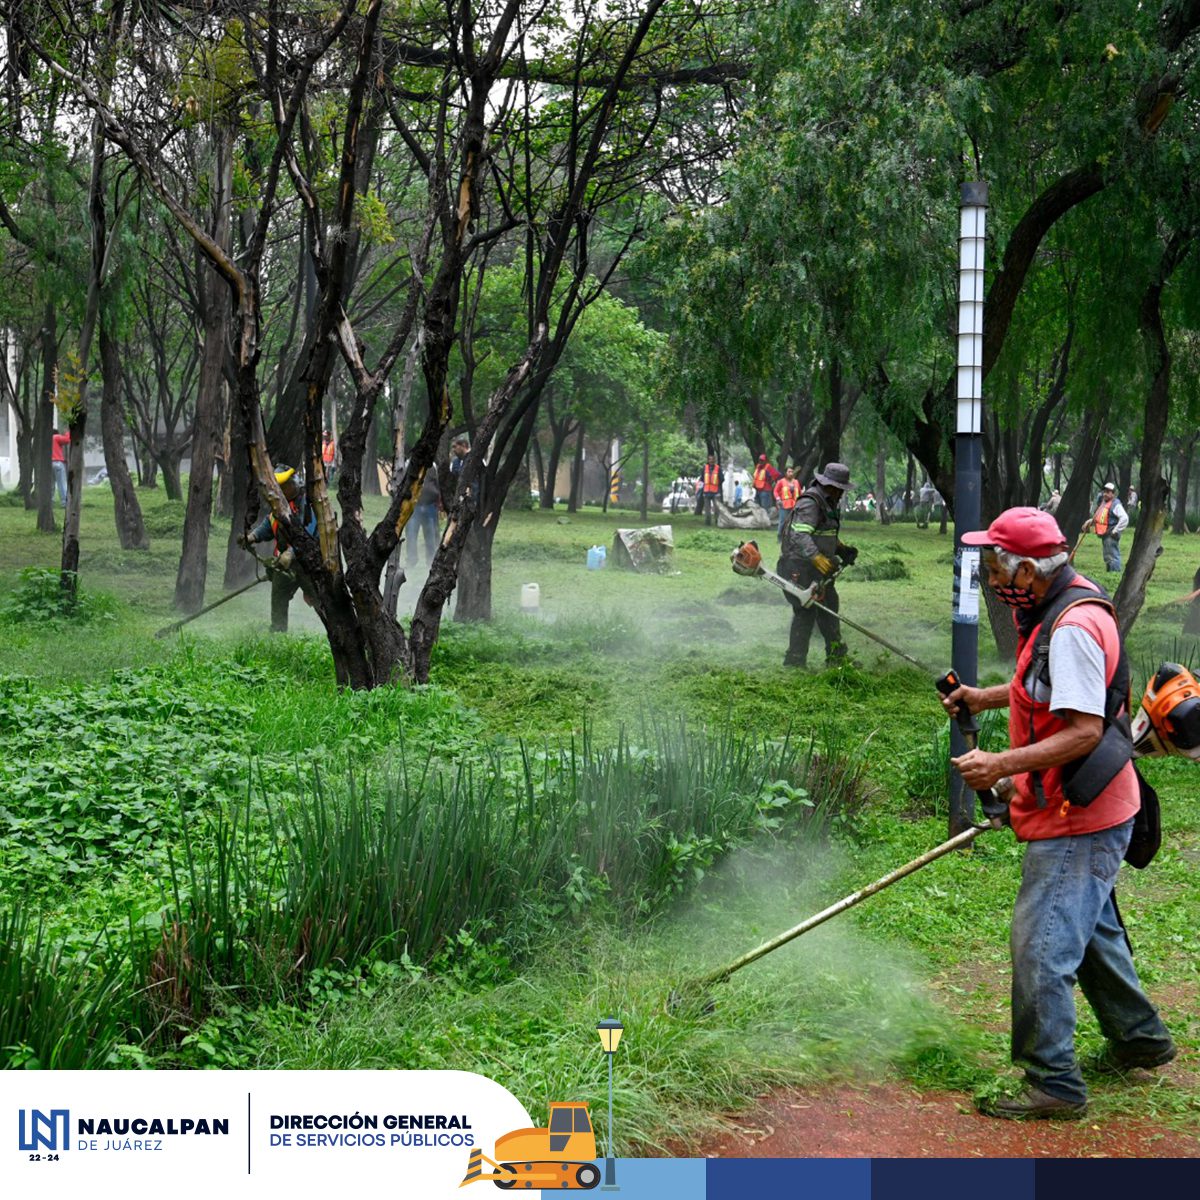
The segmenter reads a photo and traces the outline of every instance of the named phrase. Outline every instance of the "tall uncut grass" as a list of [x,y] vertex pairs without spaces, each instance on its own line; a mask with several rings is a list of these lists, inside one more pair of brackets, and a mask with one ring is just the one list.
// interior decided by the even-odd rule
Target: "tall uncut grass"
[[[863,802],[862,759],[815,736],[766,742],[729,732],[688,731],[681,725],[648,725],[635,738],[623,733],[612,747],[598,748],[587,735],[562,746],[508,753],[439,770],[430,758],[414,769],[404,757],[373,779],[351,774],[333,784],[315,771],[299,798],[282,803],[254,794],[237,810],[184,821],[183,853],[170,855],[170,881],[160,921],[124,933],[129,969],[123,997],[106,992],[114,1021],[164,1037],[189,1026],[229,998],[241,1002],[298,999],[311,972],[326,968],[351,969],[373,961],[425,964],[452,957],[465,929],[480,938],[500,937],[519,954],[523,938],[545,921],[601,911],[615,920],[652,915],[690,887],[725,852],[757,835],[817,837]],[[35,939],[32,956],[18,950],[30,938],[23,918],[9,917],[10,956],[28,964],[19,986],[71,989],[70,974],[51,985],[52,952]],[[30,1043],[18,1016],[0,1046]],[[89,1064],[101,1066],[116,1037],[99,1038]],[[0,1002],[10,994],[9,972],[0,975]]]
[[[128,980],[121,954],[70,954],[47,941],[43,924],[22,911],[0,911],[0,1065],[44,1069],[73,1069],[103,1064],[116,1044],[124,1038],[123,1020],[130,1008]],[[100,948],[100,937],[92,947],[93,952]]]

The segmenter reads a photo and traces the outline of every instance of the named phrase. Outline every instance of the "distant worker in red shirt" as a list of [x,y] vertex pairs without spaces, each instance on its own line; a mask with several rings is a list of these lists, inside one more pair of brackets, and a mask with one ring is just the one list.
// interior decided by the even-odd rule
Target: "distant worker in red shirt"
[[792,512],[802,491],[800,483],[795,477],[794,467],[788,466],[784,475],[778,479],[774,486],[773,495],[778,508],[777,537],[782,538],[784,524]]
[[53,433],[52,438],[52,457],[51,461],[54,484],[64,510],[67,504],[68,486],[67,465],[66,456],[71,439],[69,430],[63,433]]
[[720,494],[723,480],[723,473],[714,455],[710,453],[703,468],[700,482],[701,486],[700,500],[704,511],[706,525],[713,524],[715,507],[715,503]]

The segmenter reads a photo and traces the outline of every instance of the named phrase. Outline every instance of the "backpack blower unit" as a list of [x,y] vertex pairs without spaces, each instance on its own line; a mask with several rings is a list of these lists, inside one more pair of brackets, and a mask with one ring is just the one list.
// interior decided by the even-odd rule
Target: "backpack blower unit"
[[1167,662],[1163,664],[1147,685],[1132,730],[1134,757],[1182,756],[1200,764],[1200,684],[1189,670],[1180,664]]

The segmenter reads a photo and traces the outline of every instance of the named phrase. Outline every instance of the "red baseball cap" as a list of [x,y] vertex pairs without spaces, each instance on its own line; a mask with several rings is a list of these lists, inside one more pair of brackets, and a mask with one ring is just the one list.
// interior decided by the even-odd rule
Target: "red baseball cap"
[[1068,543],[1053,515],[1031,507],[1015,507],[1005,511],[993,521],[986,531],[969,532],[962,536],[963,544],[973,546],[994,546],[1011,553],[1037,558],[1049,557],[1068,548]]

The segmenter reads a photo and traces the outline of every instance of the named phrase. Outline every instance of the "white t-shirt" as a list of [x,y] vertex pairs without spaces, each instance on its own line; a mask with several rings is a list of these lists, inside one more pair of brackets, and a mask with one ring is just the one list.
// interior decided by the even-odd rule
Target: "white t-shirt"
[[1035,702],[1044,703],[1048,700],[1053,714],[1060,716],[1067,710],[1103,717],[1105,712],[1106,684],[1106,662],[1103,648],[1086,630],[1076,625],[1062,624],[1053,632],[1050,642],[1049,669],[1051,683],[1049,688],[1036,679],[1032,667],[1023,682],[1026,690]]

